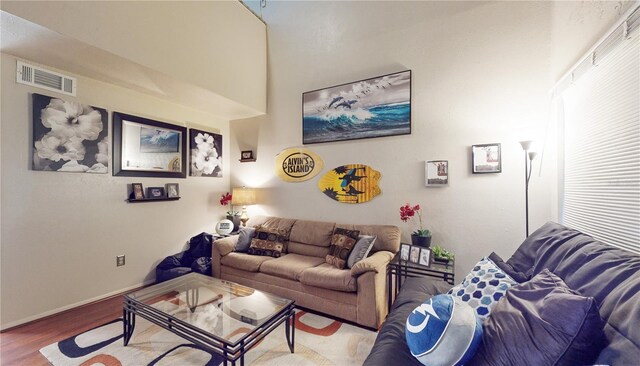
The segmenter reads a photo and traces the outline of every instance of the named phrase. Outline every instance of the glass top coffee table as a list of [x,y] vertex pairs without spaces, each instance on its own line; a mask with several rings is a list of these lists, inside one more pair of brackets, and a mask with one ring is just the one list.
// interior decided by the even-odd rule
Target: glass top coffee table
[[295,310],[294,301],[278,297],[274,295],[230,282],[195,273],[191,273],[186,275],[133,292],[125,295],[123,308],[124,322],[124,346],[128,344],[134,331],[136,315],[145,319],[205,349],[221,355],[225,361],[225,366],[229,360],[234,366],[238,358],[244,366],[244,354],[262,339],[285,321],[285,334],[290,351],[294,353],[295,331]]

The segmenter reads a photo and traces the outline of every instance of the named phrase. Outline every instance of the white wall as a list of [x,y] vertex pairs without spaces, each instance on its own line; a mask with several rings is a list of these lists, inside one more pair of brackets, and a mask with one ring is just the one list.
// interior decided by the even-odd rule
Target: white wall
[[[110,117],[113,110],[181,125],[208,125],[207,129],[217,128],[223,136],[224,177],[176,179],[117,177],[110,174],[98,175],[36,171],[30,170],[31,128],[31,92],[74,99],[15,83],[16,65],[14,56],[2,54],[1,71],[1,268],[1,324],[3,328],[80,303],[152,281],[155,277],[154,266],[166,256],[181,251],[189,238],[203,231],[211,232],[225,211],[218,201],[220,195],[229,190],[229,122],[210,115],[115,86],[78,76],[78,101],[107,109]],[[127,204],[127,183],[140,182],[145,186],[163,186],[171,181],[179,183],[182,198],[178,201]],[[125,267],[115,267],[115,255],[126,254]]]
[[[409,240],[410,227],[399,220],[399,207],[407,202],[424,206],[427,225],[433,232],[433,242],[456,251],[458,280],[478,259],[494,251],[507,258],[524,239],[524,180],[523,152],[518,141],[542,136],[546,130],[550,87],[554,84],[549,74],[551,4],[512,2],[483,3],[431,2],[273,2],[262,11],[268,26],[269,64],[268,113],[266,117],[231,122],[233,158],[243,149],[256,149],[257,163],[240,163],[232,159],[232,184],[261,187],[262,204],[250,210],[280,216],[353,223],[395,224],[402,228],[405,241]],[[337,203],[324,196],[317,187],[318,177],[303,183],[285,183],[275,176],[273,158],[281,149],[301,145],[301,96],[303,92],[398,71],[412,69],[412,135],[312,145],[307,145],[324,159],[325,171],[346,163],[361,163],[370,165],[382,173],[381,186],[382,194],[367,203],[355,205]],[[549,181],[556,179],[553,169],[531,179],[531,227],[535,228],[556,216],[551,207]],[[495,142],[502,143],[503,170],[501,174],[473,175],[470,171],[470,145]],[[449,160],[450,184],[447,188],[424,188],[424,160]],[[552,168],[554,153],[548,150],[544,166]]]
[[[457,281],[483,256],[495,251],[506,260],[525,237],[524,178],[524,159],[519,140],[535,139],[544,150],[543,167],[538,155],[530,183],[530,232],[549,220],[557,221],[557,176],[556,127],[550,105],[550,91],[557,79],[630,5],[626,2],[388,2],[271,2],[260,12],[268,25],[268,116],[231,122],[232,144],[232,185],[260,186],[260,205],[250,207],[250,213],[352,223],[392,223],[402,228],[404,242],[409,240],[410,227],[399,220],[398,208],[406,202],[419,203],[425,208],[427,225],[433,232],[433,242],[457,252]],[[312,145],[306,145],[325,159],[325,171],[346,163],[365,163],[382,172],[382,194],[369,202],[357,205],[340,204],[324,196],[317,187],[318,177],[303,183],[285,183],[274,175],[274,157],[281,149],[301,145],[301,96],[303,92],[394,72],[412,69],[412,135]],[[503,170],[501,174],[474,175],[470,173],[470,145],[502,142]],[[449,160],[450,185],[445,188],[424,188],[423,160]],[[240,163],[235,159],[241,150],[255,150],[257,163]]]

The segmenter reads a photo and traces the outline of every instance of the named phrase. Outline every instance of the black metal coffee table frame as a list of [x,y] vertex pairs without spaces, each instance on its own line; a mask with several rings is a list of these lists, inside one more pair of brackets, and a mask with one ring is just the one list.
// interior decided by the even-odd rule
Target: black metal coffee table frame
[[[129,343],[135,327],[135,319],[137,315],[207,350],[223,356],[225,365],[230,361],[235,366],[237,359],[241,360],[239,365],[244,366],[244,354],[281,324],[285,322],[285,330],[287,342],[291,353],[294,353],[295,335],[295,304],[292,302],[273,315],[265,322],[234,342],[230,342],[163,312],[150,306],[125,296],[123,311],[123,323],[124,347]],[[187,295],[187,299],[198,295],[193,292]]]

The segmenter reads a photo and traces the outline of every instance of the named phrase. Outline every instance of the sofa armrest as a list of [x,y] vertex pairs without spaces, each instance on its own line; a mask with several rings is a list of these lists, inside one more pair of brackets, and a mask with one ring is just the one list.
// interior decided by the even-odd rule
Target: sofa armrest
[[239,236],[237,235],[222,238],[214,241],[213,246],[214,253],[217,249],[221,256],[221,257],[225,256],[233,251],[238,240]]
[[212,275],[217,278],[220,278],[220,270],[221,272],[220,264],[221,258],[225,256],[233,251],[239,237],[238,235],[234,235],[228,237],[222,238],[214,241],[212,245]]
[[387,264],[393,259],[394,255],[392,252],[386,251],[378,251],[372,255],[356,263],[351,269],[351,274],[354,278],[366,272],[373,271],[377,273],[381,272],[385,273]]

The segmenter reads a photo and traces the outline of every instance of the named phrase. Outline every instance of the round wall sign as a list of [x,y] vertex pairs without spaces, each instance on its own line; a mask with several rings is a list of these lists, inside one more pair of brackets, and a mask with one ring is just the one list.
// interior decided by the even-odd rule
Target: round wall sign
[[324,164],[321,158],[316,154],[310,150],[305,148],[290,148],[282,151],[276,157],[276,171],[278,176],[285,181],[290,182],[298,182],[305,181],[314,177],[322,170]]

